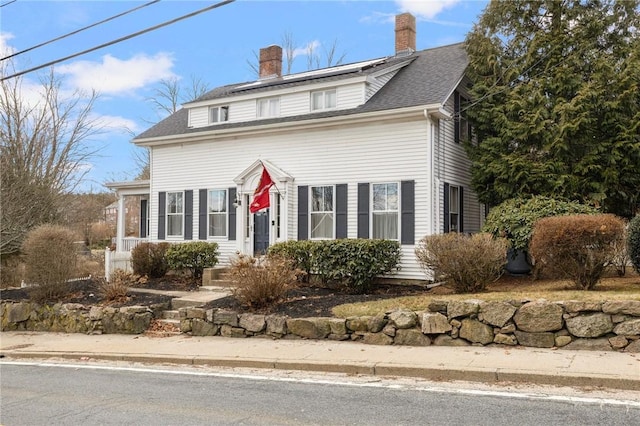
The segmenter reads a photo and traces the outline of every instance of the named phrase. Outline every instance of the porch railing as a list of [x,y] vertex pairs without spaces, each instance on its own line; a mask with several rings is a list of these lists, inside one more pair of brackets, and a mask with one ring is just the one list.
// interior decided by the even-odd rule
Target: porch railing
[[121,252],[131,252],[135,247],[141,243],[150,241],[148,238],[129,237],[125,237],[120,240],[117,238],[113,238],[112,241],[116,246],[116,251]]

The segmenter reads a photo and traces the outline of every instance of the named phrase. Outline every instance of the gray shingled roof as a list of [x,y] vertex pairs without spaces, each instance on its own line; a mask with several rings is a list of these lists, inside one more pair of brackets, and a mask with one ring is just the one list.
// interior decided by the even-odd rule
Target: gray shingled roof
[[399,57],[391,57],[379,64],[338,73],[333,72],[329,69],[327,73],[318,73],[303,79],[277,80],[254,87],[246,87],[247,82],[222,86],[212,90],[194,101],[204,101],[230,97],[235,94],[244,95],[251,93],[258,93],[324,81],[336,81],[360,75],[366,75],[395,65],[404,61],[410,60],[409,64],[401,69],[393,78],[363,105],[347,110],[336,110],[286,117],[282,117],[237,123],[216,124],[212,126],[196,128],[187,127],[188,111],[183,108],[136,137],[134,141],[150,138],[196,133],[213,129],[244,128],[267,124],[289,122],[402,108],[421,105],[444,103],[456,84],[464,74],[468,62],[463,43],[414,52],[411,56]]

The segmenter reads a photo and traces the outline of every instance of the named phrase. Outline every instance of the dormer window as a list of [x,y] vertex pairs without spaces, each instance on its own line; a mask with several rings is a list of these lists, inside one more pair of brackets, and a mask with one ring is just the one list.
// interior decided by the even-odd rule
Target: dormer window
[[272,98],[260,99],[257,102],[257,118],[263,118],[276,117],[280,115],[280,108],[279,97]]
[[336,107],[336,89],[329,89],[331,90],[316,91],[311,93],[311,110],[314,111],[329,109],[332,109]]
[[210,123],[217,123],[224,122],[228,121],[229,113],[229,106],[218,106],[214,107],[210,107],[209,111],[210,115]]

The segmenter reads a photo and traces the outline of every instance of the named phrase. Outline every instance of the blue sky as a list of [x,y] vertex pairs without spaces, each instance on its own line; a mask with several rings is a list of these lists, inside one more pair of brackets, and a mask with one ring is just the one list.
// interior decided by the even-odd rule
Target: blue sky
[[[90,141],[92,147],[101,149],[99,155],[84,167],[88,172],[81,187],[85,191],[104,191],[103,182],[129,180],[135,176],[136,166],[132,136],[140,133],[163,117],[149,101],[160,80],[175,78],[186,85],[195,76],[212,88],[225,84],[255,80],[255,75],[248,64],[261,47],[281,43],[284,33],[291,34],[298,49],[291,72],[307,71],[307,46],[312,45],[320,55],[335,42],[339,56],[344,55],[344,64],[394,54],[394,15],[409,11],[417,17],[417,50],[461,42],[486,5],[486,0],[361,1],[357,0],[276,1],[238,0],[231,3],[165,27],[55,65],[54,70],[62,80],[65,93],[96,90],[101,96],[92,111],[105,130]],[[4,54],[20,51],[141,5],[150,1],[58,1],[0,0],[5,6],[0,8],[0,51]],[[80,52],[190,13],[216,3],[216,1],[179,1],[164,0],[94,28],[15,57],[14,62],[18,72]],[[47,68],[23,76],[24,97],[32,96],[39,77]]]

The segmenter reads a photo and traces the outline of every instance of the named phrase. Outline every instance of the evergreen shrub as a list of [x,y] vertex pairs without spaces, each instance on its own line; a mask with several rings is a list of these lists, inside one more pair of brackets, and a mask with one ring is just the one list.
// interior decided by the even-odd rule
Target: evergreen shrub
[[593,207],[575,202],[564,201],[542,196],[535,196],[528,198],[516,198],[508,200],[491,209],[481,231],[490,233],[496,237],[504,237],[509,241],[511,250],[528,250],[534,226],[537,220],[547,217],[574,214],[597,214],[598,210]]
[[636,272],[640,274],[640,214],[637,214],[630,222],[627,231],[627,245],[628,255],[633,266]]
[[293,262],[293,267],[304,272],[304,274],[299,274],[299,279],[305,282],[308,282],[312,272],[313,263],[312,258],[312,254],[314,242],[307,240],[291,240],[289,241],[277,243],[269,247],[267,254],[287,257],[289,259]]
[[622,239],[625,225],[623,220],[611,214],[600,214],[598,215],[575,215],[544,218],[538,221],[535,226],[530,246],[530,253],[534,257],[537,267],[541,267],[545,272],[549,271],[553,276],[571,279],[578,289],[593,290],[600,279],[605,269],[614,259],[616,252],[616,247]]
[[434,280],[439,281],[445,280],[451,282],[456,293],[473,293],[485,290],[486,286],[497,279],[502,275],[506,260],[507,241],[502,238],[495,238],[487,233],[474,234],[470,236],[458,233],[447,233],[427,236],[421,239],[415,250],[417,260],[424,270],[433,274]]
[[188,269],[194,279],[198,279],[202,277],[204,268],[214,267],[218,262],[218,244],[214,242],[195,241],[191,242],[173,244],[167,249],[166,254],[167,261],[170,269],[177,270]]
[[47,301],[57,301],[68,295],[70,288],[68,281],[76,274],[77,254],[75,242],[79,238],[72,230],[58,225],[46,224],[37,227],[28,232],[22,246],[25,264],[25,281],[34,286],[29,289],[29,297],[39,303]]
[[131,252],[131,261],[134,274],[142,275],[146,275],[152,278],[158,278],[162,277],[168,272],[169,268],[168,262],[166,257],[166,253],[171,244],[167,243],[153,243],[145,242],[137,245]]

